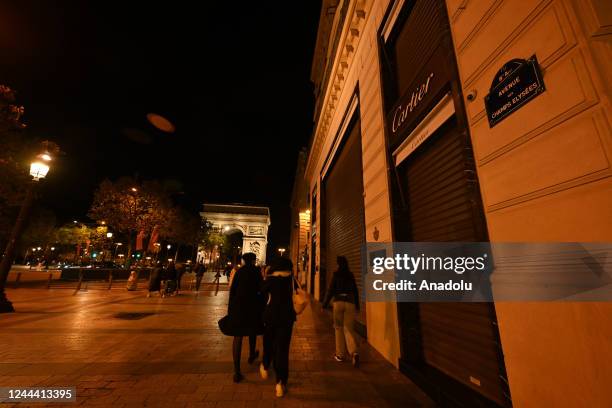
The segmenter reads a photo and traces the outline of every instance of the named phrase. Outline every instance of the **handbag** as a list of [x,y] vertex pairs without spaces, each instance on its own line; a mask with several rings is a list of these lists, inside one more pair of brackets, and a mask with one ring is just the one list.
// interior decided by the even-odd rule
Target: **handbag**
[[309,302],[309,298],[306,292],[302,288],[302,287],[294,275],[292,280],[297,284],[298,288],[294,290],[293,295],[293,306],[296,314],[298,315],[302,313],[306,308]]
[[229,336],[234,336],[238,335],[238,331],[235,326],[232,322],[229,315],[226,315],[218,321],[218,325],[220,330],[224,335]]

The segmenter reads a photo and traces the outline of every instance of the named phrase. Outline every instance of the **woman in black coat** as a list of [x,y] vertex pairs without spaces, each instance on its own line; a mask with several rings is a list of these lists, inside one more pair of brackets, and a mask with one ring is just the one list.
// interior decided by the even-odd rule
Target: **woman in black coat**
[[150,297],[152,292],[159,292],[161,297],[161,283],[163,276],[162,277],[163,271],[161,265],[157,264],[151,271],[149,282],[148,292],[147,297]]
[[276,375],[276,396],[281,397],[285,395],[289,372],[289,351],[293,325],[296,319],[296,315],[293,303],[293,297],[294,285],[292,272],[293,266],[291,261],[286,258],[277,258],[271,262],[268,274],[262,285],[262,293],[267,302],[264,312],[264,353],[263,360],[260,366],[260,373],[263,379],[267,379],[269,366],[273,362]]
[[241,373],[240,368],[240,364],[242,344],[242,340],[244,336],[249,336],[249,356],[248,361],[251,365],[260,353],[255,349],[256,345],[256,336],[263,333],[263,325],[261,315],[263,306],[263,302],[260,290],[262,279],[260,271],[255,265],[256,255],[252,253],[245,253],[242,257],[244,264],[241,268],[237,270],[233,279],[230,289],[228,311],[228,315],[234,336],[233,347],[234,373],[234,382],[239,382],[244,378]]

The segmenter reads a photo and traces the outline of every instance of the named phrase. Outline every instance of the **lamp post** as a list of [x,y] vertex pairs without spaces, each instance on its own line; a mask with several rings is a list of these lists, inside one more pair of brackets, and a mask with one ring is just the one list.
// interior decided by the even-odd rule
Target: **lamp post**
[[281,257],[282,257],[286,250],[285,248],[278,248],[278,252],[279,252]]
[[113,261],[113,263],[117,255],[118,247],[124,245],[120,242],[116,242],[118,243],[115,243],[115,248],[112,260],[110,261]]
[[48,152],[44,152],[36,157],[30,166],[30,174],[32,178],[27,188],[25,197],[20,210],[3,255],[0,265],[0,313],[5,313],[14,312],[14,308],[12,304],[8,299],[5,292],[6,283],[15,255],[15,250],[19,239],[25,227],[33,201],[35,187],[38,181],[46,176],[49,170],[48,162],[52,160]]

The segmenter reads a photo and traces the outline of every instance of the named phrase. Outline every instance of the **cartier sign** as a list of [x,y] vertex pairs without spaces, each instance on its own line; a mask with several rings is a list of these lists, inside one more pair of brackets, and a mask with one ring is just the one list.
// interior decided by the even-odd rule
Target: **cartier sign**
[[415,78],[410,85],[406,87],[404,93],[387,113],[387,124],[390,144],[392,148],[397,147],[408,134],[428,112],[439,99],[443,89],[448,88],[449,78],[449,74],[445,62],[444,54],[440,46],[438,48],[415,76]]
[[409,117],[411,112],[412,112],[428,93],[430,81],[434,75],[433,71],[428,76],[426,80],[414,91],[412,93],[408,102],[404,105],[400,103],[395,110],[393,116],[392,124],[391,124],[393,133],[395,133]]

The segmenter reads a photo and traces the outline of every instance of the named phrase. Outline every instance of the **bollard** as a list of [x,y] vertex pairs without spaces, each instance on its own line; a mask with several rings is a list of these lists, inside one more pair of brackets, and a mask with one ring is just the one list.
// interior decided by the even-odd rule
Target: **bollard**
[[79,271],[79,280],[76,288],[74,294],[73,292],[73,296],[76,295],[81,288],[82,283],[83,279],[83,271],[81,268]]
[[15,289],[18,288],[19,282],[20,282],[21,274],[23,273],[19,272],[18,272],[14,283],[14,287]]
[[112,270],[109,271],[109,275],[108,282],[109,280],[108,290],[111,290],[113,281],[113,277]]
[[47,289],[50,289],[51,288],[52,280],[52,275],[54,274],[50,273],[48,279],[47,285]]

